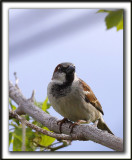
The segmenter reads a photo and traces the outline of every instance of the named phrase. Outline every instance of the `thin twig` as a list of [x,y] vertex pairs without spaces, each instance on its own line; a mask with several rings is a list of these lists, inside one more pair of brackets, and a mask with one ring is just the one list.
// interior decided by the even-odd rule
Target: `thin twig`
[[26,142],[26,126],[24,122],[25,121],[25,117],[21,117],[22,129],[22,151],[25,151],[26,149],[25,140]]
[[32,102],[36,101],[35,100],[35,90],[33,90],[31,97],[29,100]]
[[17,74],[18,73],[14,72],[15,80],[15,86],[20,90],[18,86],[19,78],[18,80]]
[[55,151],[62,148],[66,147],[71,144],[69,141],[63,140],[59,142],[57,142],[57,144],[62,143],[62,144],[56,147],[52,147],[56,144],[54,144],[47,146],[46,146],[39,144],[35,141],[32,142],[35,143],[36,146],[39,147],[44,148],[44,152],[46,150]]
[[50,147],[51,151],[55,151],[62,148],[66,147],[71,144],[70,142],[66,141],[62,141],[62,145],[55,147]]
[[14,118],[15,118],[26,125],[27,126],[35,130],[36,130],[36,131],[51,137],[62,140],[77,140],[77,138],[75,137],[73,137],[69,135],[62,134],[58,134],[48,131],[37,126],[24,119],[20,116],[14,111],[9,111],[9,115]]

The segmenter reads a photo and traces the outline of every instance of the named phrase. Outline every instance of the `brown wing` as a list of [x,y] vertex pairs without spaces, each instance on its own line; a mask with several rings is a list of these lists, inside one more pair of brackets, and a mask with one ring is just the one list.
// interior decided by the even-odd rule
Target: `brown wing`
[[85,92],[85,100],[87,103],[91,103],[92,105],[104,115],[100,102],[99,102],[94,94],[91,89],[84,81],[80,79],[80,81]]

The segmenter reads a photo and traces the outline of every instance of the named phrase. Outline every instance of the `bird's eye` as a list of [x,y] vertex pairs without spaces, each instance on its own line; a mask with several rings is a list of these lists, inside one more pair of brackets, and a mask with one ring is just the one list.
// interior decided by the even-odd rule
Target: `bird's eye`
[[61,67],[59,65],[57,69],[60,70]]

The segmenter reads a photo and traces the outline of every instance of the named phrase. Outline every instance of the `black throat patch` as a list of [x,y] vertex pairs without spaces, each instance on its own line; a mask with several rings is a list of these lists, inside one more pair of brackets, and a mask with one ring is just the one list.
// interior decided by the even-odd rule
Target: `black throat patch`
[[57,98],[66,96],[67,94],[71,92],[71,86],[74,79],[74,74],[68,74],[70,75],[66,75],[66,82],[65,82],[62,84],[57,84],[57,83],[52,86],[51,91],[50,93],[54,96],[53,97]]

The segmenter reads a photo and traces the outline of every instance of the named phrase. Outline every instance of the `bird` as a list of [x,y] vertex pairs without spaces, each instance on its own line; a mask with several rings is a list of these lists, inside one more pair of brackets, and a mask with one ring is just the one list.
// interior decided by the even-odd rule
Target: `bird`
[[88,124],[92,122],[98,128],[106,131],[109,133],[114,135],[107,125],[106,124],[103,118],[104,113],[101,105],[89,85],[88,85],[81,79],[77,76],[76,72],[76,68],[74,64],[69,62],[64,62],[57,65],[54,70],[52,78],[48,85],[47,90],[47,95],[50,103],[54,110],[64,117],[62,120],[57,121],[57,124],[61,123],[59,129],[61,133],[61,128],[62,124],[69,121],[73,123],[68,127],[71,128],[71,134],[73,131],[73,129],[75,125],[86,123]]

